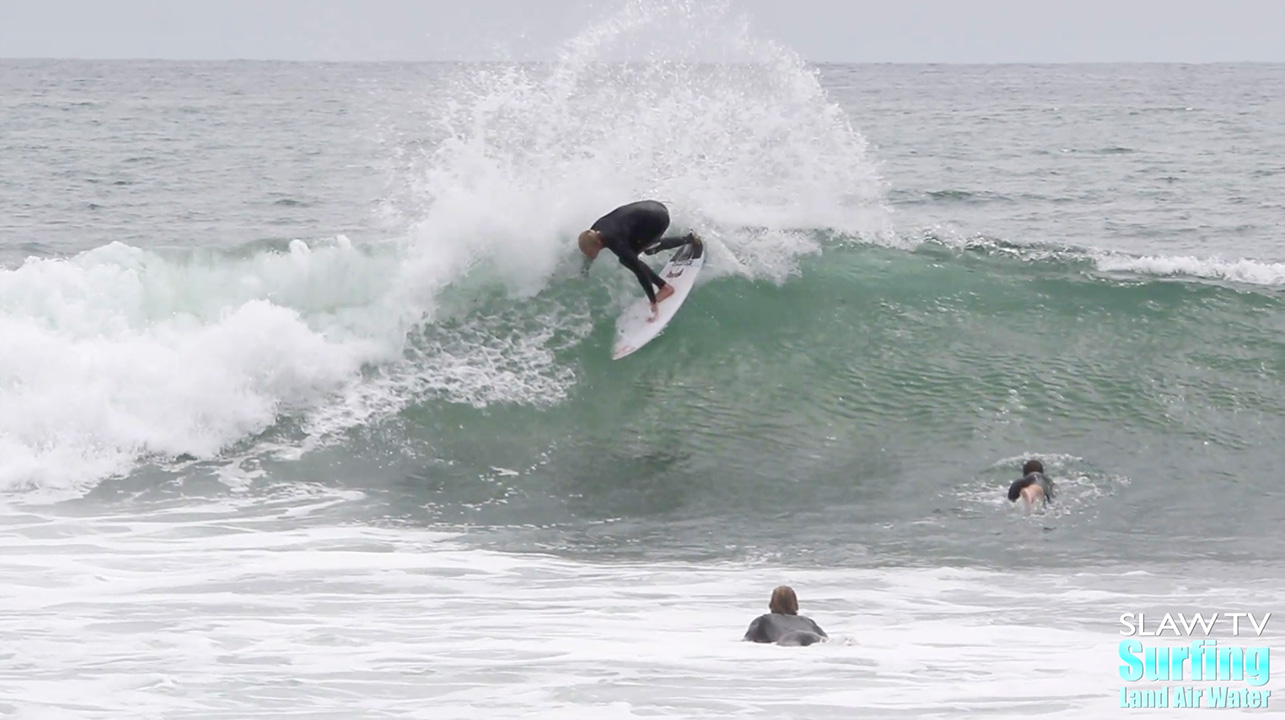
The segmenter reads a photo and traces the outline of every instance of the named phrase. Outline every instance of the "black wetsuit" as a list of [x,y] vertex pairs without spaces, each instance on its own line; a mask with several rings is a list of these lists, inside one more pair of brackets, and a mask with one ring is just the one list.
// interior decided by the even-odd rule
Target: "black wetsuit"
[[825,632],[811,619],[803,616],[772,613],[759,616],[750,625],[743,639],[759,643],[775,643],[779,645],[790,645],[807,646],[828,638]]
[[1037,472],[1033,472],[1012,483],[1008,492],[1008,499],[1015,502],[1021,495],[1023,489],[1033,484],[1038,484],[1044,492],[1045,496],[1047,502],[1052,502],[1054,494],[1053,483],[1043,473]]
[[632,203],[619,207],[596,221],[590,228],[601,233],[603,245],[617,256],[621,264],[628,268],[635,274],[651,302],[655,303],[655,292],[652,287],[663,288],[666,284],[654,270],[639,258],[639,253],[644,252],[651,254],[667,249],[681,246],[691,241],[692,236],[661,238],[670,223],[668,209],[662,204],[652,199]]

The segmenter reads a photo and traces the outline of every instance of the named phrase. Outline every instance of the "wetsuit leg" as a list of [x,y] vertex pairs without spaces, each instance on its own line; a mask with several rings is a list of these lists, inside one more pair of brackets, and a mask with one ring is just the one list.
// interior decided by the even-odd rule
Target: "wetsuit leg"
[[610,237],[604,237],[604,246],[619,258],[620,263],[632,271],[643,288],[650,302],[656,302],[655,292],[653,286],[658,289],[663,288],[666,284],[653,269],[640,259],[634,250],[627,244]]
[[645,255],[652,255],[670,249],[677,248],[695,241],[692,233],[686,235],[679,237],[669,237],[663,238],[648,246],[643,251]]

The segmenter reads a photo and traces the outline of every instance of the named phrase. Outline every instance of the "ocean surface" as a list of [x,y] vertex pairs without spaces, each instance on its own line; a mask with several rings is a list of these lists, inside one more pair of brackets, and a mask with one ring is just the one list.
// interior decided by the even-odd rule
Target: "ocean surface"
[[[572,34],[554,62],[512,65],[0,60],[0,716],[22,718],[774,718],[1119,717],[1119,614],[1201,610],[1281,614],[1258,643],[1285,636],[1285,65],[811,66],[755,28],[677,2],[651,14],[631,8]],[[574,234],[617,205],[646,196],[669,204],[675,230],[701,232],[711,255],[693,296],[660,339],[620,363],[609,361],[615,319],[641,289],[618,263],[600,262],[579,279]],[[807,649],[738,642],[777,584],[789,584],[832,642]],[[1061,490],[1047,512],[1023,513],[1004,498],[1023,461],[1039,457]],[[684,29],[660,44],[660,62],[612,63],[611,53],[653,41],[679,14]],[[1189,710],[1151,710],[1147,717],[1190,717]]]

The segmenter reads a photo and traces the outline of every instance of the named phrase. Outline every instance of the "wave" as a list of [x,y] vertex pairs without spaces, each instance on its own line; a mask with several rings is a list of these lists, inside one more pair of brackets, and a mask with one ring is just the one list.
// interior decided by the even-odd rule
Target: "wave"
[[[815,72],[791,52],[759,39],[722,4],[635,2],[569,41],[554,64],[465,66],[425,100],[435,113],[421,134],[400,138],[403,185],[383,207],[404,220],[405,235],[355,244],[343,237],[226,252],[148,251],[116,243],[69,258],[29,259],[0,276],[0,490],[74,495],[147,464],[333,446],[398,417],[438,434],[388,441],[429,443],[445,464],[474,453],[475,434],[483,431],[516,449],[510,460],[487,457],[484,465],[531,466],[539,453],[596,423],[638,440],[646,463],[677,462],[656,449],[660,423],[624,428],[638,400],[620,376],[645,372],[671,379],[681,369],[693,402],[681,410],[704,421],[690,437],[712,443],[723,433],[777,448],[795,467],[856,462],[816,436],[844,423],[877,435],[892,417],[924,435],[1001,421],[1021,403],[1009,394],[1048,370],[1079,421],[1127,418],[1145,426],[1158,415],[1188,417],[1175,397],[1206,397],[1214,409],[1232,402],[1220,378],[1140,395],[1118,381],[1134,361],[1124,355],[1097,356],[1100,346],[1130,348],[1138,322],[1177,356],[1188,352],[1187,338],[1204,333],[1205,341],[1271,348],[1273,340],[1256,325],[1228,324],[1251,300],[1202,286],[1199,307],[1168,288],[1125,286],[1112,273],[1190,277],[1273,287],[1285,282],[1280,266],[1258,261],[1140,258],[979,238],[896,235],[877,166],[866,156],[866,141],[822,90]],[[709,242],[710,261],[695,302],[654,352],[671,353],[672,366],[613,364],[604,359],[615,316],[638,288],[617,266],[598,262],[588,280],[578,280],[574,234],[617,204],[649,196],[669,203],[678,229],[698,228]],[[1081,316],[1100,323],[1088,343],[1038,363],[1012,350],[1017,327],[1055,347],[1063,336],[1084,337]],[[1248,370],[1256,356],[1219,360],[1247,373],[1233,401],[1253,410],[1276,408],[1280,400]],[[1234,445],[1245,438],[1192,421],[1178,430]],[[611,54],[651,46],[667,62],[613,63]],[[446,420],[456,412],[492,412],[465,429]],[[752,455],[724,459],[751,474]],[[945,201],[991,199],[946,190]]]
[[[331,434],[398,411],[425,394],[444,393],[448,400],[475,404],[556,402],[575,379],[553,356],[594,327],[576,302],[549,302],[539,294],[575,272],[574,234],[619,203],[649,196],[669,203],[677,227],[699,227],[709,244],[715,272],[780,282],[798,272],[799,259],[822,250],[813,227],[826,227],[839,242],[892,238],[880,182],[861,136],[823,91],[816,73],[794,53],[756,38],[722,3],[634,2],[565,43],[552,66],[492,65],[465,67],[427,101],[437,112],[420,136],[402,138],[405,186],[383,208],[406,219],[406,235],[390,243],[293,243],[288,250],[252,249],[248,255],[155,253],[117,243],[68,259],[33,259],[0,274],[0,332],[7,338],[0,363],[0,488],[83,489],[154,457],[213,457],[293,416],[312,434]],[[632,46],[665,54],[665,62],[612,63],[612,53]],[[606,300],[619,304],[628,286],[618,274],[598,268],[596,277],[610,276]],[[469,314],[479,303],[495,310],[483,320]]]
[[[360,249],[343,239],[255,251],[248,255],[149,252],[115,244],[66,260],[31,260],[17,270],[0,272],[0,334],[10,340],[0,349],[0,488],[82,492],[105,477],[168,458],[215,458],[247,442],[302,447],[344,441],[347,430],[376,424],[411,408],[557,407],[625,369],[604,360],[616,311],[636,293],[624,275],[609,267],[588,281],[561,279],[532,294],[515,296],[502,277],[481,267],[435,296],[433,314],[411,313],[386,280],[404,268],[405,259],[394,245]],[[677,363],[727,367],[728,358],[756,364],[774,356],[761,344],[782,342],[777,327],[811,328],[802,317],[827,312],[857,338],[882,336],[885,347],[861,374],[868,412],[848,419],[876,429],[884,412],[896,414],[899,402],[932,402],[961,414],[995,390],[980,386],[975,399],[949,367],[916,367],[918,354],[935,350],[907,333],[918,322],[954,317],[984,335],[1006,333],[1005,324],[1039,325],[1052,335],[1084,333],[1055,309],[1072,306],[1104,320],[1096,342],[1126,346],[1131,342],[1114,330],[1168,307],[1148,324],[1151,341],[1189,349],[1211,307],[1233,322],[1226,332],[1249,332],[1246,311],[1280,299],[1211,287],[1201,296],[1117,282],[1119,272],[1168,278],[1175,273],[1279,286],[1280,267],[1249,261],[1227,263],[1179,258],[1106,258],[1085,250],[1042,249],[983,239],[949,245],[936,238],[920,239],[914,253],[869,244],[846,249],[825,232],[813,231],[813,242],[830,248],[804,263],[798,276],[782,285],[732,274],[704,280],[685,331],[677,328],[662,341]],[[820,365],[806,369],[818,397],[796,398],[782,407],[814,401],[816,411],[846,412],[832,403],[850,370]],[[1134,396],[1080,401],[1086,419],[1150,421]],[[1067,377],[1068,389],[1084,381],[1114,384],[1115,365],[1091,371],[1087,365]],[[792,338],[787,344],[805,355],[837,341],[820,335]],[[1247,385],[1236,391],[1243,406],[1274,407],[1270,390],[1255,399]],[[1069,369],[1085,360],[1075,354],[1046,361],[1047,367]],[[1268,334],[1235,340],[1244,347],[1270,345]],[[739,394],[734,375],[720,381]],[[877,309],[899,308],[904,317]]]

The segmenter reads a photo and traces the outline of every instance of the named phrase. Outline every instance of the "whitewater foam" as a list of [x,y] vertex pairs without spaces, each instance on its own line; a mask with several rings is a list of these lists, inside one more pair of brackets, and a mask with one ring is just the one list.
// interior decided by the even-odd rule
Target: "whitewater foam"
[[[27,514],[0,529],[0,576],[18,581],[0,585],[0,632],[8,708],[19,715],[77,714],[154,716],[332,712],[358,698],[365,712],[439,718],[518,717],[536,711],[550,717],[650,716],[714,717],[795,709],[808,717],[836,717],[888,708],[908,717],[935,716],[941,707],[964,708],[969,715],[1041,713],[1049,717],[1101,716],[1118,690],[1108,681],[1118,613],[1153,606],[1239,602],[1254,607],[1278,597],[1279,581],[1228,585],[1215,581],[1193,588],[1169,573],[1145,574],[1131,567],[1055,572],[994,571],[960,568],[796,568],[769,564],[586,563],[534,554],[510,554],[464,548],[456,535],[417,529],[326,525],[336,495],[324,492],[295,499],[299,514],[286,514],[289,502],[235,502],[93,519]],[[785,582],[798,589],[803,612],[818,621],[832,640],[807,649],[739,642],[750,620],[764,610],[771,588]],[[1202,578],[1232,570],[1203,564]],[[1014,676],[1032,676],[1014,689]]]
[[383,361],[400,350],[397,335],[379,335],[369,301],[375,295],[381,262],[342,243],[315,253],[299,242],[288,253],[266,252],[243,259],[209,256],[199,259],[169,260],[156,253],[115,244],[68,259],[32,259],[16,270],[0,272],[0,393],[0,490],[34,486],[49,491],[81,489],[103,476],[126,471],[142,457],[213,457],[231,444],[271,427],[282,413],[315,404],[368,363]]
[[1220,258],[1202,258],[1191,256],[1132,256],[1115,253],[1100,253],[1094,256],[1095,265],[1101,270],[1109,272],[1128,272],[1165,277],[1174,276],[1223,280],[1246,284],[1270,286],[1285,285],[1285,263],[1276,263],[1250,259],[1225,260]]

